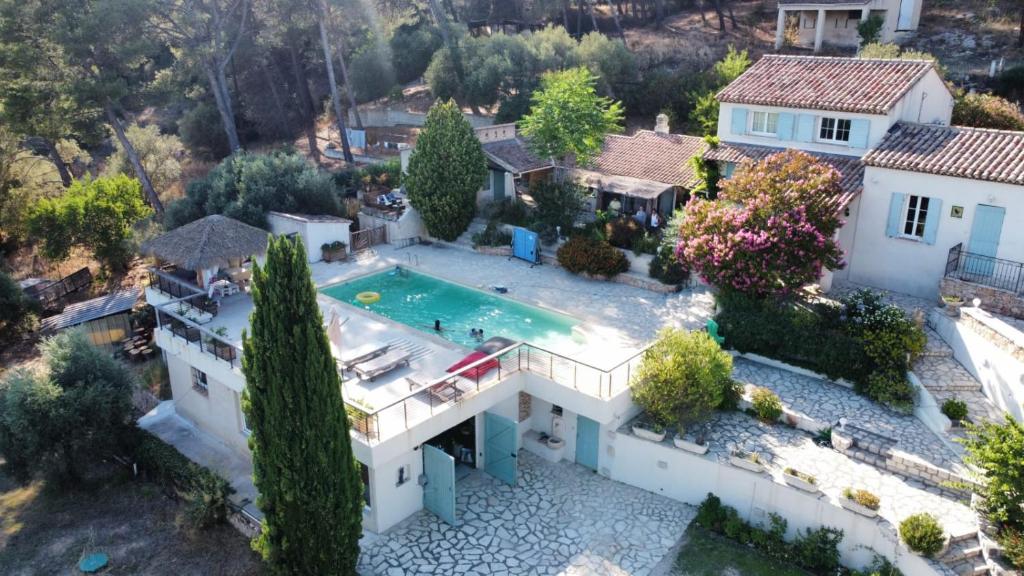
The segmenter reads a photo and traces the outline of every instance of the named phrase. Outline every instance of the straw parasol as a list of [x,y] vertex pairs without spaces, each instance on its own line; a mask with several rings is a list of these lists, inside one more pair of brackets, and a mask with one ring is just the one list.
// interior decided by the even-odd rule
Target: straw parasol
[[230,266],[231,262],[265,254],[268,242],[268,232],[222,215],[210,215],[170,231],[143,244],[141,248],[143,253],[174,264],[182,268],[195,271],[217,267],[225,268]]

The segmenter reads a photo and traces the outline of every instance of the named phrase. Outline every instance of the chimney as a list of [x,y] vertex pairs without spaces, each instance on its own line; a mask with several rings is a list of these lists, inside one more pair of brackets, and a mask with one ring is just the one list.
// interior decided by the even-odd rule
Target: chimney
[[667,115],[663,113],[657,115],[655,127],[653,132],[660,134],[670,134],[669,120]]

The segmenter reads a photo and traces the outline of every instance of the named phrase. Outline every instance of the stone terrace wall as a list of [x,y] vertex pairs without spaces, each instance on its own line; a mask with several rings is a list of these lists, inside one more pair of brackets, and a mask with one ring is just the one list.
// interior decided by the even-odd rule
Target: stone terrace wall
[[940,283],[940,295],[956,295],[961,297],[968,306],[976,298],[981,300],[982,308],[1000,314],[1024,319],[1024,299],[1012,292],[950,278],[943,278]]

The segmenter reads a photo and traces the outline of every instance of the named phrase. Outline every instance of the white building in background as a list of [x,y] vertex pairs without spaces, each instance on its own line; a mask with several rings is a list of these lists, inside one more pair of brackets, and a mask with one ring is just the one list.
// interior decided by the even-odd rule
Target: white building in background
[[882,22],[879,41],[885,43],[897,42],[918,29],[923,0],[778,0],[778,12],[775,45],[776,51],[784,45],[787,25],[795,18],[797,29],[797,47],[811,48],[818,53],[825,45],[847,48],[856,48],[860,42],[858,25],[872,17],[878,17]]

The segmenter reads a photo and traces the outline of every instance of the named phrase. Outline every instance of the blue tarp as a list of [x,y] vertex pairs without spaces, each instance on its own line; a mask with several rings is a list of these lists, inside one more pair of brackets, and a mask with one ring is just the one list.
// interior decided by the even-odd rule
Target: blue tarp
[[365,149],[366,145],[366,130],[350,129],[346,128],[346,133],[351,147]]

